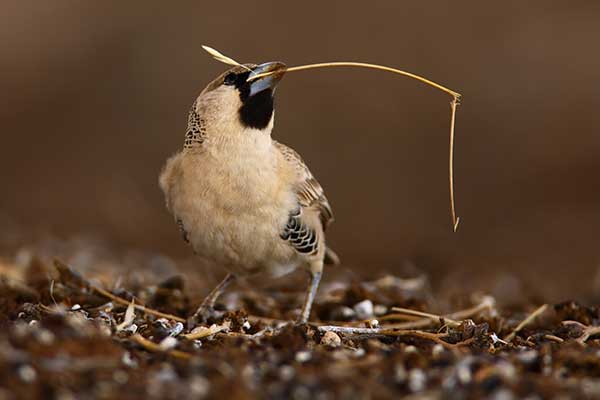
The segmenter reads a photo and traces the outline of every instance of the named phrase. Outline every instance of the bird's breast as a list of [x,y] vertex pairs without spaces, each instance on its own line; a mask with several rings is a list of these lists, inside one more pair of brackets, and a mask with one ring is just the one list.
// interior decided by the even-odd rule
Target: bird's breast
[[192,245],[197,253],[232,268],[239,268],[249,271],[287,263],[291,255],[288,248],[278,235],[286,222],[290,211],[295,207],[295,197],[285,170],[282,170],[276,153],[246,149],[245,151],[231,152],[227,154],[209,153],[183,159],[182,178],[177,191],[177,199],[172,199],[174,213],[182,220]]

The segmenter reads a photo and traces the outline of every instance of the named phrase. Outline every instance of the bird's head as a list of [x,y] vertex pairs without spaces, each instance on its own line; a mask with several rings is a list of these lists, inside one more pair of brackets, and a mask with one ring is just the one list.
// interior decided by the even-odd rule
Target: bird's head
[[[197,118],[204,126],[205,131],[209,135],[229,136],[251,131],[256,134],[265,133],[270,134],[273,124],[274,102],[274,92],[285,71],[286,65],[280,62],[269,62],[260,65],[250,64],[244,64],[248,69],[241,66],[235,66],[222,74],[215,79],[202,91],[194,105],[191,115],[195,112]],[[271,75],[254,79],[250,79],[255,75],[272,71],[280,71]]]

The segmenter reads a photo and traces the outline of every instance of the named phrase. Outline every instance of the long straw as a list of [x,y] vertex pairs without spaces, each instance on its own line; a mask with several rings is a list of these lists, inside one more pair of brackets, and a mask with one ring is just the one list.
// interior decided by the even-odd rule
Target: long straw
[[[280,70],[269,71],[252,76],[249,80],[255,80],[273,74],[285,71],[286,73],[320,68],[341,67],[354,67],[374,69],[393,73],[405,76],[414,79],[431,86],[452,96],[451,107],[450,134],[449,143],[449,180],[450,210],[452,221],[453,231],[457,231],[460,219],[456,214],[455,198],[454,193],[454,172],[453,172],[455,127],[457,106],[460,104],[461,94],[421,76],[395,68],[375,64],[359,62],[347,62],[329,62],[312,64],[290,67]],[[216,50],[207,46],[202,46],[206,51],[219,61],[229,65],[237,65],[247,69],[249,68],[228,57]]]

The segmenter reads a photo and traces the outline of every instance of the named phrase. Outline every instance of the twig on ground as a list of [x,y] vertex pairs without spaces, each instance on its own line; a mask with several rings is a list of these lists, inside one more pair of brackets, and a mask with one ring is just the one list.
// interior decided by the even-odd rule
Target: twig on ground
[[[494,309],[495,302],[494,298],[490,296],[485,296],[480,303],[473,307],[442,316],[440,317],[448,321],[460,321],[476,315],[483,311]],[[403,323],[387,325],[383,328],[390,329],[413,329],[426,328],[439,321],[430,317],[428,318]]]
[[442,324],[448,324],[457,326],[461,323],[450,318],[425,312],[414,310],[398,307],[392,307],[392,310],[400,314],[408,315],[413,316],[424,317],[434,321],[440,322]]
[[161,352],[173,356],[177,358],[186,359],[190,359],[192,356],[192,354],[178,350],[165,350],[155,343],[145,338],[139,334],[135,334],[130,338],[135,342],[140,345],[147,350],[153,352]]
[[[71,275],[81,282],[82,285],[87,287],[104,297],[108,298],[117,303],[127,306],[131,305],[131,301],[125,299],[89,282],[79,275],[74,273],[68,265],[56,259],[54,262],[55,267],[62,273],[66,273]],[[174,315],[161,312],[135,303],[134,308],[147,314],[150,314],[162,318],[170,319],[179,322],[186,323],[185,319]]]
[[199,327],[195,328],[192,332],[181,336],[189,340],[195,340],[203,338],[225,331],[229,329],[231,325],[231,321],[226,321],[221,325],[213,325],[209,327]]
[[[141,305],[135,304],[134,308],[143,312],[149,314],[162,318],[173,320],[179,322],[185,323],[187,321],[185,319],[171,314],[161,312]],[[123,305],[128,305],[131,303],[125,299],[115,295],[106,290],[92,284],[90,284],[90,288],[103,296]]]
[[445,347],[450,349],[455,348],[458,344],[448,343],[440,338],[445,335],[417,330],[400,330],[380,328],[371,328],[349,327],[328,325],[326,326],[319,326],[318,330],[322,332],[332,331],[332,332],[356,335],[372,335],[395,336],[410,336],[430,340],[440,344]]
[[559,343],[563,343],[564,341],[565,340],[557,336],[549,334],[547,334],[542,337],[545,339]]
[[576,325],[582,328],[582,335],[575,340],[582,345],[585,345],[587,341],[590,337],[595,335],[600,334],[600,326],[589,326],[576,321],[567,320],[562,322],[563,325]]
[[547,309],[548,305],[544,304],[539,307],[520,323],[517,327],[513,329],[514,330],[503,339],[509,343],[515,338],[516,334],[522,330],[526,326],[532,322]]

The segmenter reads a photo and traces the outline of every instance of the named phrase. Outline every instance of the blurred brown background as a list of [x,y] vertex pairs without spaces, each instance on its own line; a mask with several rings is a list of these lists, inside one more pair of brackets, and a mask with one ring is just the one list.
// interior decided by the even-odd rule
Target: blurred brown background
[[0,70],[1,172],[0,221],[4,248],[16,247],[40,235],[97,235],[123,246],[162,252],[175,257],[190,255],[165,208],[156,178],[166,158],[182,145],[189,105],[205,84],[226,68],[201,51],[201,43],[210,45],[243,62],[284,61],[289,65],[338,60],[376,62],[421,74],[464,94],[458,116],[455,171],[458,211],[463,221],[458,233],[452,234],[448,211],[447,166],[449,97],[414,81],[375,71],[344,69],[314,71],[287,75],[278,90],[275,138],[299,150],[325,188],[337,217],[328,238],[348,266],[366,274],[378,268],[400,273],[408,262],[434,274],[440,281],[451,274],[494,278],[484,288],[518,273],[535,289],[558,298],[591,296],[599,264],[600,190],[597,179],[600,168],[600,1],[413,2],[219,2],[193,1],[99,2],[64,1],[38,2],[3,1],[0,13]]

